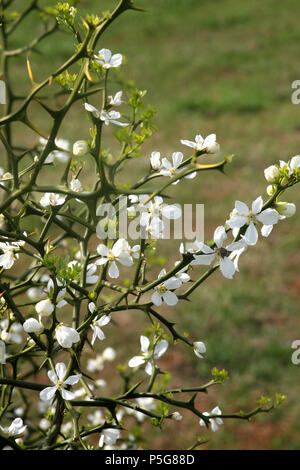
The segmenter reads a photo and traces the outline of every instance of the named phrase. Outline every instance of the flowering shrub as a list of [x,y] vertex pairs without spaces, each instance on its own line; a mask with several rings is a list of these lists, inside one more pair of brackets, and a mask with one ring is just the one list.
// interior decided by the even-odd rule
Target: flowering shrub
[[[272,410],[284,400],[284,396],[277,394],[274,399],[262,397],[252,411],[227,414],[216,405],[209,413],[196,403],[196,396],[227,380],[227,371],[213,368],[211,380],[195,387],[187,385],[170,388],[160,367],[160,358],[181,344],[192,350],[198,360],[204,360],[209,343],[203,338],[181,333],[167,317],[165,308],[191,299],[191,294],[219,269],[226,279],[233,280],[239,270],[240,257],[257,243],[259,236],[268,237],[274,226],[295,213],[295,204],[279,200],[287,189],[300,181],[300,155],[273,165],[265,170],[268,198],[258,196],[250,206],[237,200],[231,213],[227,215],[206,243],[198,237],[191,243],[180,242],[177,262],[171,267],[165,265],[156,278],[152,263],[154,247],[164,245],[166,221],[180,219],[181,211],[177,204],[164,204],[165,192],[170,185],[180,184],[183,178],[193,179],[196,185],[198,172],[224,169],[231,161],[231,156],[209,164],[207,154],[218,154],[220,147],[214,134],[180,142],[190,153],[174,151],[170,159],[155,151],[143,159],[146,174],[131,185],[122,185],[115,180],[127,163],[140,155],[143,143],[152,135],[154,109],[143,104],[144,93],[117,76],[116,81],[123,84],[123,90],[114,90],[109,78],[122,67],[123,57],[120,52],[98,47],[103,32],[126,10],[141,10],[130,0],[120,0],[114,11],[101,16],[91,15],[80,18],[74,5],[59,2],[56,7],[42,8],[33,0],[30,7],[2,27],[3,51],[3,76],[7,89],[6,115],[0,119],[0,138],[8,160],[0,171],[1,200],[0,211],[0,285],[1,299],[0,322],[0,423],[1,439],[9,449],[52,449],[143,448],[142,423],[146,420],[163,429],[164,420],[182,420],[181,410],[188,410],[201,425],[215,431],[229,418],[248,420],[254,415]],[[20,102],[10,85],[10,58],[29,51],[60,28],[66,30],[76,41],[75,54],[42,82],[36,83],[29,57],[27,67],[32,89]],[[140,332],[140,348],[137,338],[133,339],[136,349],[135,355],[122,353],[109,342],[110,328],[119,312],[139,311],[149,319],[149,330]],[[21,49],[10,50],[9,39],[24,18],[36,9],[39,13],[45,29],[35,41]],[[90,125],[90,137],[83,135],[73,144],[58,136],[63,122],[78,101]],[[122,363],[114,372],[123,381],[115,395],[102,393],[106,383],[98,376],[107,363],[116,360]],[[37,123],[30,120],[28,110],[34,101],[47,113],[51,127],[49,135],[44,134]],[[32,132],[32,145],[21,148],[14,143],[13,131],[15,122],[20,122]],[[121,219],[125,215],[140,235],[137,243],[129,241],[121,230]],[[91,186],[86,187],[82,180],[85,171],[83,160],[88,157],[93,160],[95,170]],[[55,83],[64,102],[54,107],[46,97],[49,87]],[[47,169],[55,165],[62,175],[57,184],[47,184]],[[106,147],[106,138],[113,132],[119,148],[116,154]],[[135,420],[140,430],[134,434],[127,431],[127,417]],[[41,219],[40,229],[25,230],[33,216]],[[4,19],[11,19],[11,11],[1,2]],[[161,183],[157,188],[152,187],[153,179]],[[202,441],[197,439],[191,448],[197,447]],[[92,348],[93,356],[85,353]],[[123,112],[115,111],[121,105]]]

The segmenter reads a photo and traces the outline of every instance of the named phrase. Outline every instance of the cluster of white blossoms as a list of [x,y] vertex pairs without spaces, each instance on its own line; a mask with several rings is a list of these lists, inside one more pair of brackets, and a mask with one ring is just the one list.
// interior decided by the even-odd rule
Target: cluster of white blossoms
[[[53,340],[57,341],[56,350],[71,349],[83,339],[82,345],[88,333],[92,335],[89,345],[93,348],[97,340],[102,342],[106,339],[105,328],[112,320],[109,309],[98,308],[96,302],[98,284],[125,292],[126,302],[128,301],[125,287],[109,283],[106,278],[119,279],[121,267],[129,268],[144,261],[143,243],[131,246],[125,238],[119,239],[98,244],[95,253],[83,262],[81,252],[76,253],[73,260],[67,263],[67,267],[82,274],[78,291],[70,284],[65,284],[38,271],[31,279],[32,283],[27,292],[38,318],[29,315],[21,326],[13,317],[0,321],[0,364],[5,364],[7,357],[6,347],[12,343],[22,344],[24,331],[30,335],[29,344],[34,345],[35,335],[50,334],[47,325],[52,320]],[[147,306],[154,311],[154,307],[177,305],[181,297],[179,289],[191,281],[189,271],[196,266],[207,266],[219,270],[224,277],[231,280],[239,269],[239,259],[248,247],[256,245],[260,234],[267,238],[277,222],[293,215],[297,209],[293,203],[272,201],[272,197],[280,193],[276,191],[289,185],[292,180],[300,178],[300,156],[296,155],[287,162],[282,161],[265,169],[264,174],[268,184],[267,193],[271,198],[265,205],[262,196],[257,197],[250,206],[238,199],[226,222],[215,229],[212,242],[208,244],[195,240],[192,248],[185,250],[184,245],[180,246],[181,261],[176,261],[170,273],[166,268],[161,269],[156,280],[144,289],[138,286],[137,303],[142,295],[149,295]],[[171,181],[175,186],[183,178],[193,179],[196,175],[195,166],[187,166],[201,155],[214,154],[221,149],[214,133],[204,138],[198,133],[193,140],[180,140],[181,144],[193,149],[193,154],[186,161],[181,151],[172,152],[171,158],[164,157],[157,151],[151,152],[149,179],[160,177],[175,178]],[[181,208],[175,204],[165,204],[158,191],[151,194],[130,194],[127,216],[132,219],[138,218],[137,227],[141,227],[141,240],[149,235],[154,239],[164,238],[164,219],[176,220],[182,216]],[[97,378],[89,389],[81,374],[69,375],[67,366],[62,361],[55,365],[49,360],[52,370],[48,371],[48,376],[53,385],[40,391],[40,398],[44,406],[52,406],[57,392],[65,401],[84,396],[86,401],[93,399],[92,393],[87,395],[87,389],[92,392],[97,387],[105,387],[105,380]],[[140,335],[141,353],[130,358],[128,367],[136,370],[143,368],[146,374],[151,377],[150,383],[159,370],[156,364],[168,350],[169,342],[161,336],[156,336],[152,342],[146,335]],[[66,181],[66,188],[59,193],[45,192],[38,203],[44,208],[50,208],[51,214],[56,214],[71,198],[81,202],[79,194],[86,192],[78,176],[81,170]],[[97,283],[97,287],[83,299],[89,298],[85,320],[87,328],[69,326],[57,319],[57,309],[74,304],[74,299],[85,289]],[[85,110],[101,121],[99,126],[112,124],[122,127],[130,126],[128,122],[121,122],[121,113],[110,108],[122,106],[124,93],[120,90],[106,98],[103,109],[99,109],[88,102],[84,103]],[[83,140],[76,141],[73,146],[67,140],[56,138],[54,148],[45,160],[45,164],[70,161],[72,155],[80,157],[89,153],[89,144]],[[0,268],[9,270],[19,257],[24,241],[10,242],[2,236],[0,244]],[[113,448],[121,434],[117,427],[125,411],[119,410],[110,428],[102,429],[98,447]],[[93,58],[103,69],[106,77],[109,69],[119,67],[122,63],[122,55],[103,48]],[[105,363],[115,361],[116,351],[111,347],[106,347],[101,354],[96,351],[95,358],[89,358],[86,366],[88,371],[93,373],[102,371]],[[154,397],[139,397],[133,403],[132,409],[128,407],[127,414],[135,417],[141,423],[147,414],[139,410],[150,411],[156,409]],[[207,419],[200,419],[199,424],[209,426],[214,433],[223,424],[221,409],[217,406],[210,412],[202,413]],[[23,434],[27,427],[19,416],[6,428],[0,427],[1,431],[13,437]],[[206,344],[200,340],[190,343],[196,358],[203,359],[206,352]],[[108,424],[100,409],[86,418],[94,425]],[[0,168],[0,183],[12,177]],[[171,419],[179,421],[183,418],[178,410],[171,413]],[[42,152],[48,143],[48,139],[40,138],[39,148]],[[71,432],[72,423],[67,422],[61,430],[67,434]],[[68,389],[80,381],[85,386],[81,389],[73,391]],[[50,420],[44,419],[40,426],[44,431],[50,427]],[[100,222],[96,228],[96,234],[101,240],[101,226]],[[102,224],[110,225],[107,217]],[[76,347],[71,354],[76,358]],[[188,261],[184,264],[186,253]],[[3,214],[0,223],[4,220]]]
[[[114,124],[121,127],[125,127],[129,126],[129,123],[119,121],[121,115],[118,111],[102,109],[101,111],[97,108],[89,103],[85,102],[84,105],[86,111],[91,112],[94,116],[94,117],[99,119],[107,126],[111,124]],[[101,65],[103,69],[107,71],[112,68],[118,68],[122,63],[122,56],[120,53],[114,54],[108,49],[104,48],[98,51],[98,55],[94,55],[94,59],[97,63]],[[118,107],[122,105],[124,101],[122,99],[123,93],[121,89],[112,96],[108,96],[108,107]]]
[[90,372],[95,372],[102,371],[106,361],[111,362],[115,360],[116,356],[116,352],[112,347],[108,347],[103,350],[102,354],[97,354],[95,358],[89,359],[88,358],[87,366],[87,370]]
[[[212,409],[210,413],[206,412],[203,413],[203,415],[207,416],[209,419],[209,421],[211,428],[212,431],[215,432],[219,429],[219,426],[223,424],[223,420],[217,415],[222,415],[222,413],[219,407],[217,405],[216,407]],[[201,418],[199,422],[200,426],[206,426],[206,424],[204,420],[202,419]]]

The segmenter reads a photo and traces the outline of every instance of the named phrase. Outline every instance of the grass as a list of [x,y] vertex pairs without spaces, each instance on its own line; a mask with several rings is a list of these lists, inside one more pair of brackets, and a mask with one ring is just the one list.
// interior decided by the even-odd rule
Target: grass
[[[151,150],[159,150],[166,155],[183,149],[179,142],[180,138],[192,139],[199,132],[204,135],[216,131],[223,155],[234,153],[237,157],[225,176],[211,173],[201,174],[194,182],[184,181],[169,192],[183,203],[205,203],[205,234],[210,239],[216,225],[222,224],[237,199],[249,201],[265,192],[266,183],[263,176],[263,169],[270,164],[300,153],[300,107],[291,103],[291,84],[300,74],[297,58],[300,39],[298,24],[300,5],[297,0],[287,0],[284,5],[274,0],[239,2],[235,0],[152,0],[139,0],[139,5],[150,10],[148,14],[129,12],[120,18],[104,36],[99,46],[122,52],[128,59],[122,70],[125,75],[134,79],[139,88],[148,90],[148,101],[158,107],[157,123],[159,131],[147,145],[139,165],[147,164]],[[287,402],[272,414],[257,418],[250,423],[227,421],[220,431],[212,435],[199,426],[195,419],[185,414],[185,419],[162,434],[152,431],[148,440],[149,448],[184,448],[201,435],[211,439],[205,447],[211,449],[300,449],[299,368],[291,363],[291,343],[300,336],[299,301],[299,213],[294,218],[280,223],[267,240],[262,240],[244,255],[239,274],[234,282],[226,281],[218,273],[193,295],[193,301],[168,312],[168,317],[173,319],[196,340],[204,340],[207,346],[206,360],[200,362],[182,348],[179,354],[173,348],[171,357],[160,364],[171,367],[174,379],[185,385],[191,381],[205,381],[213,365],[229,370],[230,381],[200,400],[204,411],[218,405],[227,412],[255,406],[255,400],[263,394],[285,393]],[[61,32],[61,41],[44,43],[37,54],[32,54],[33,67],[39,79],[44,78],[53,66],[61,63],[72,50],[72,42]],[[126,358],[128,342],[135,354],[138,341],[137,318],[125,314],[117,320],[125,333],[120,346],[120,355]],[[87,124],[83,113],[77,108],[80,118],[66,123],[63,129],[67,138],[87,138]],[[111,9],[115,1],[83,1],[85,11],[95,12]],[[20,35],[16,37],[13,47],[18,47],[30,38],[35,24],[28,18]],[[170,265],[177,259],[177,244],[165,251],[163,247],[159,253],[168,257]],[[29,89],[29,81],[17,72],[13,83],[22,90]],[[288,200],[300,204],[299,191],[295,187],[288,195]],[[24,71],[25,57],[14,62],[16,71]],[[39,111],[34,109],[33,115],[38,119]]]

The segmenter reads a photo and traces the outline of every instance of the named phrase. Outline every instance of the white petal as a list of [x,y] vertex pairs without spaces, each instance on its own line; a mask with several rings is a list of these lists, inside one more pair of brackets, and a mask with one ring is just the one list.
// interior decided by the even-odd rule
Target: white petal
[[237,200],[235,203],[235,209],[238,213],[240,215],[248,215],[249,213],[249,209],[247,205],[243,202]]
[[107,257],[109,256],[109,250],[107,246],[103,244],[99,244],[97,248],[97,250],[98,254],[102,256]]
[[256,200],[252,202],[252,212],[253,214],[257,214],[261,211],[263,204],[263,200],[261,196],[259,196]]
[[278,221],[278,213],[276,210],[269,208],[268,208],[263,211],[256,217],[257,219],[258,220],[265,225],[273,225],[277,223]]
[[224,227],[223,226],[219,226],[215,229],[214,236],[214,241],[218,248],[220,248],[223,244],[224,240],[228,239],[227,238],[227,235]]
[[157,359],[159,358],[167,351],[168,347],[169,346],[168,341],[164,340],[160,340],[156,345],[154,349],[154,358]]
[[156,291],[152,294],[151,301],[152,301],[154,305],[159,306],[162,304],[162,300],[161,297],[157,291]]
[[61,388],[61,394],[63,398],[63,399],[68,400],[72,400],[76,397],[75,393],[72,392],[65,389],[66,388]]
[[196,147],[196,143],[192,141],[186,140],[181,140],[180,142],[184,145],[188,146],[189,147],[194,148]]
[[243,226],[247,223],[248,219],[247,217],[240,215],[234,214],[231,218],[226,221],[226,224],[232,229],[236,228],[237,229],[241,228]]
[[252,246],[256,244],[258,239],[258,233],[256,228],[253,222],[251,221],[247,229],[243,238],[246,242],[248,245]]
[[64,379],[66,372],[66,365],[64,363],[60,362],[61,363],[57,363],[55,367],[56,372],[59,379],[60,380],[64,380]]
[[145,372],[150,376],[152,375],[153,371],[153,367],[150,361],[149,360],[146,364],[145,368]]
[[144,353],[147,353],[149,349],[150,343],[149,339],[147,339],[149,338],[143,335],[141,335],[140,340],[141,347],[141,351]]
[[82,376],[81,374],[77,374],[75,375],[69,376],[64,382],[64,384],[69,385],[73,385],[77,383],[78,383],[78,382]]
[[173,220],[178,218],[181,217],[181,208],[175,205],[166,205],[168,206],[164,206],[161,210],[162,215],[168,219],[169,219]]
[[173,164],[174,168],[178,168],[182,162],[183,158],[183,154],[180,152],[174,152],[172,155]]
[[145,363],[145,358],[142,356],[134,356],[133,359],[132,357],[128,363],[128,366],[133,368],[136,367],[137,367]]
[[263,225],[261,229],[261,232],[262,236],[267,237],[269,236],[272,231],[273,227],[273,225]]
[[108,272],[108,275],[112,278],[118,278],[119,276],[119,270],[116,263],[113,261],[110,265]]
[[173,290],[179,288],[181,285],[181,280],[174,276],[164,282],[164,286],[168,289]]
[[191,265],[211,265],[215,258],[215,253],[206,255],[193,255],[194,259],[191,263]]
[[54,396],[56,392],[57,388],[57,386],[53,386],[55,387],[48,387],[44,389],[40,392],[40,399],[43,401],[47,401],[51,400]]
[[167,291],[162,295],[163,299],[167,305],[173,306],[177,304],[178,302],[178,298],[175,293],[170,291]]
[[235,272],[235,267],[233,261],[229,258],[227,257],[220,260],[220,270],[224,277],[230,279],[232,279]]

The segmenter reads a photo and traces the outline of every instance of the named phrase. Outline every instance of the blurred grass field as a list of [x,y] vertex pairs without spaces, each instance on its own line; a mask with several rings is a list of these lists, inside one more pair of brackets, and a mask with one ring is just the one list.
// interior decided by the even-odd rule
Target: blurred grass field
[[[126,55],[127,60],[121,71],[134,80],[139,88],[148,90],[147,101],[158,108],[156,120],[158,131],[147,144],[136,171],[147,165],[151,150],[158,150],[169,157],[173,151],[185,151],[180,142],[181,138],[192,140],[197,133],[204,135],[215,132],[221,145],[221,155],[236,154],[235,159],[224,175],[210,172],[201,174],[193,181],[184,181],[169,192],[181,203],[205,203],[205,236],[210,239],[215,227],[223,223],[238,198],[249,203],[259,195],[266,197],[263,171],[268,165],[300,153],[300,107],[291,103],[291,83],[300,77],[299,53],[300,33],[298,22],[300,1],[254,0],[247,2],[227,0],[138,0],[137,5],[149,9],[149,13],[129,12],[120,17],[104,35],[99,48],[106,47]],[[239,273],[234,281],[227,281],[217,272],[193,297],[193,302],[181,304],[167,312],[168,318],[177,321],[183,330],[191,333],[195,340],[203,340],[207,346],[206,360],[200,361],[183,348],[174,348],[160,363],[172,371],[176,385],[206,381],[213,366],[228,369],[230,380],[198,401],[204,412],[217,405],[227,413],[255,407],[255,400],[262,395],[287,394],[287,399],[281,408],[270,414],[255,418],[251,423],[227,420],[218,432],[214,434],[199,427],[197,420],[187,414],[182,422],[167,426],[168,432],[151,431],[148,441],[149,448],[185,448],[199,437],[211,439],[204,449],[300,449],[299,367],[291,363],[291,343],[300,337],[299,212],[294,217],[277,225],[268,239],[261,239],[255,248],[248,250],[241,260]],[[41,55],[32,54],[32,62],[40,79],[67,58],[74,45],[62,32],[59,40],[39,47]],[[119,347],[125,355],[127,341],[131,344],[132,352],[136,352],[141,323],[141,315],[129,316],[119,320],[125,334]],[[82,130],[87,123],[83,111],[80,117],[66,123],[64,137],[72,139],[89,137]],[[113,8],[114,1],[82,0],[82,10],[97,13]],[[22,89],[29,89],[29,81],[24,72],[25,56],[15,62],[15,84]],[[29,40],[34,23],[28,19],[24,24],[22,33],[16,36],[14,48]],[[288,191],[288,201],[300,205],[299,187]],[[166,253],[169,267],[178,257],[176,245]]]

